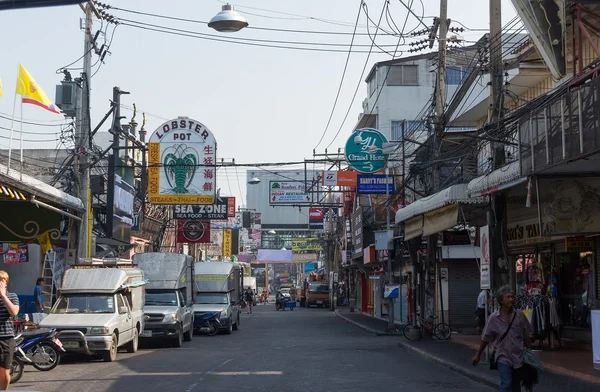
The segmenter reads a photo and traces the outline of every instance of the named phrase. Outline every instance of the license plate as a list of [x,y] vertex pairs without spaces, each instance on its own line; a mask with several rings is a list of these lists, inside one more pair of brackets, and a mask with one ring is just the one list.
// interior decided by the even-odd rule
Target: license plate
[[[54,338],[53,341],[58,347],[62,349],[63,348],[63,344],[62,343],[58,338]],[[78,342],[73,342],[76,343]]]
[[71,342],[65,342],[61,344],[66,348],[79,348],[80,345],[79,342],[73,341]]
[[151,337],[152,335],[152,331],[150,330],[144,330],[141,335],[143,337]]
[[321,304],[324,302],[322,301],[317,301],[317,304]]

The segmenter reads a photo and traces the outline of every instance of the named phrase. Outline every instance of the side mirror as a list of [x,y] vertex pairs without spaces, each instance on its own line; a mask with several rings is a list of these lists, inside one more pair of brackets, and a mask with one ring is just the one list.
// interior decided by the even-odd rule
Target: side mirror
[[125,306],[121,306],[119,309],[119,313],[121,314],[125,314],[128,313],[128,308]]

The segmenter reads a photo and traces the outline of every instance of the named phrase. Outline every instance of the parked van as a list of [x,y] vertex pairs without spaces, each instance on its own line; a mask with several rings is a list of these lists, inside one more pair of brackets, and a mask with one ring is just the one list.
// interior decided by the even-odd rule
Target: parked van
[[194,265],[195,273],[196,294],[194,308],[194,329],[212,335],[222,331],[229,334],[240,327],[240,307],[242,296],[242,286],[243,272],[241,267],[233,263],[227,262],[199,262]]
[[143,286],[146,282],[143,271],[133,267],[132,261],[116,259],[80,259],[77,265],[65,271],[60,290],[61,295],[47,316],[40,323],[40,328],[54,328],[61,332],[60,339],[67,352],[94,354],[101,354],[104,361],[111,362],[116,360],[118,347],[125,346],[128,352],[133,353],[137,351],[139,337],[144,328],[143,309],[145,296]]
[[145,338],[171,339],[176,347],[181,347],[184,341],[191,341],[193,336],[194,311],[193,307],[194,301],[194,262],[191,256],[178,253],[168,253],[156,252],[154,253],[141,253],[133,255],[133,261],[136,266],[143,271],[148,282],[145,286],[146,293],[144,311],[145,328],[140,337]]

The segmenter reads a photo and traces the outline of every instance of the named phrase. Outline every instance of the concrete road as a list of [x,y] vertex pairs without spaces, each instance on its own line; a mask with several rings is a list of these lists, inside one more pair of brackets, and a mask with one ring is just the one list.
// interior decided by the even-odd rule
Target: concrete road
[[219,335],[212,337],[196,335],[191,342],[178,349],[154,344],[143,346],[137,354],[119,353],[117,362],[109,363],[87,358],[66,359],[52,372],[40,372],[28,366],[22,380],[10,387],[15,390],[35,390],[47,392],[122,391],[130,390],[147,392],[180,391],[184,392],[207,391],[254,391],[315,392],[319,391],[370,392],[400,390],[415,392],[445,391],[478,392],[491,390],[451,371],[415,356],[409,356],[397,347],[397,338],[372,336],[338,318],[326,309],[311,309],[297,308],[293,311],[275,312],[274,304],[255,306],[253,315],[243,314],[240,330],[230,335]]

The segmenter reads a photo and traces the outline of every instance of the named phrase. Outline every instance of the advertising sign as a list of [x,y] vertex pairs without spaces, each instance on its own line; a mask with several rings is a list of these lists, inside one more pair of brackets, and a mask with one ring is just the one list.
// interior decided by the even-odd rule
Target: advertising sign
[[149,139],[148,152],[148,191],[150,204],[211,204],[215,203],[216,179],[216,141],[210,130],[199,122],[186,117],[179,117],[176,119],[167,121],[156,129]]
[[317,238],[292,238],[292,251],[319,251],[323,249]]
[[490,235],[489,226],[484,226],[480,228],[480,235],[479,242],[482,256],[480,264],[480,289],[490,289],[491,287],[490,255]]
[[110,173],[115,173],[108,180],[108,187],[109,191],[107,197],[108,212],[107,219],[108,232],[111,234],[111,238],[125,243],[129,243],[133,224],[134,212],[134,196],[135,192],[134,183],[134,168],[125,164],[121,159],[117,158],[116,167],[113,157],[110,156],[108,168]]
[[320,230],[324,229],[325,209],[322,207],[313,207],[309,209],[309,229]]
[[387,137],[375,129],[368,128],[364,128],[358,130],[352,134],[346,142],[345,151],[346,162],[355,170],[362,173],[372,173],[376,172],[384,167],[387,156],[383,152],[383,146],[388,143]]
[[357,172],[353,171],[322,171],[322,185],[327,186],[343,186],[356,187],[357,181]]
[[236,202],[235,197],[227,197],[224,199],[227,199],[227,217],[231,218],[236,216]]
[[399,292],[400,286],[398,285],[385,285],[384,292],[384,298],[399,298]]
[[394,179],[390,175],[387,179],[385,175],[371,175],[367,176],[363,175],[359,175],[357,181],[357,192],[364,194],[386,194],[386,183],[390,195],[394,192]]
[[174,218],[184,220],[227,220],[230,212],[230,199],[233,199],[233,216],[235,216],[235,198],[223,197],[216,200],[214,204],[206,205],[191,204],[175,205],[174,208]]
[[317,262],[318,260],[318,254],[316,253],[293,253],[292,256],[292,262],[298,263]]
[[223,232],[223,256],[232,256],[232,230],[230,229],[225,229]]
[[177,220],[177,243],[211,243],[210,221],[193,220]]
[[289,204],[312,203],[312,194],[306,193],[306,183],[299,181],[292,181],[286,182],[274,181],[270,181],[269,194],[269,198],[270,204]]

